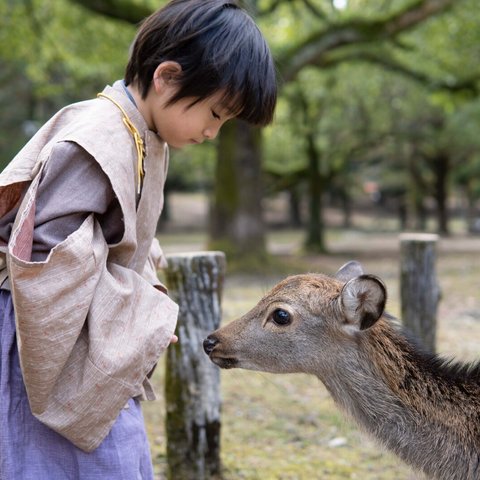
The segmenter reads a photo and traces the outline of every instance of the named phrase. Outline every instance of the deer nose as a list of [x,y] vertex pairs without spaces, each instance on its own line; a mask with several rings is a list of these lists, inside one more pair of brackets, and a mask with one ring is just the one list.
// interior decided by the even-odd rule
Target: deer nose
[[210,335],[204,340],[203,345],[204,350],[207,355],[210,355],[214,348],[219,342],[217,338],[216,338],[212,335]]

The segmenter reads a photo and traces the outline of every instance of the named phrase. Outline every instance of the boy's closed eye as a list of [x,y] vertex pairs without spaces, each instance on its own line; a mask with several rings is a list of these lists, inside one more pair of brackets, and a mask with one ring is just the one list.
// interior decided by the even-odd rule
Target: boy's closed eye
[[221,117],[212,109],[212,111],[211,109],[212,115],[215,119],[220,120]]

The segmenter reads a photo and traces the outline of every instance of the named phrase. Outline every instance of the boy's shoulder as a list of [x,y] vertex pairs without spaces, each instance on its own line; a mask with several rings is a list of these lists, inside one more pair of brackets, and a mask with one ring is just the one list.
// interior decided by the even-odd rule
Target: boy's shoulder
[[78,138],[85,136],[85,140],[91,140],[96,141],[99,137],[108,137],[112,134],[128,137],[129,133],[123,122],[121,111],[113,104],[100,98],[96,98],[68,105],[57,113],[59,125],[58,132],[69,136],[74,136]]
[[125,121],[125,117],[132,123],[142,136],[148,128],[143,118],[138,110],[116,82],[113,87],[107,87],[103,90],[102,95],[96,98],[72,104],[59,111],[52,119],[56,133],[57,140],[75,141],[88,151],[102,151],[106,148],[116,151],[122,150],[132,145],[132,133]]

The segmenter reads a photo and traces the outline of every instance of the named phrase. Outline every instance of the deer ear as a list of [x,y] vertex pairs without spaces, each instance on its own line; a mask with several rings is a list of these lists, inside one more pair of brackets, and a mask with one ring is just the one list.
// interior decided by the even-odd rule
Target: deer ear
[[336,273],[333,277],[339,280],[345,282],[353,278],[365,274],[362,266],[359,262],[355,261],[349,261],[342,266]]
[[380,318],[384,310],[386,301],[386,287],[379,278],[372,275],[362,275],[349,280],[344,286],[340,295],[340,302],[342,311],[345,316],[348,323],[357,326],[359,330],[364,330],[374,325],[376,321]]

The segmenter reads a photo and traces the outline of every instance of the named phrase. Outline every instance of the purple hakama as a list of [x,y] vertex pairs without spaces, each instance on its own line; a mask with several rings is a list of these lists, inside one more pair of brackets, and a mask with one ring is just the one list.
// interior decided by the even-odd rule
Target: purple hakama
[[63,437],[41,423],[32,415],[21,373],[15,333],[15,321],[11,293],[6,290],[0,290],[0,480],[153,480],[153,473],[150,452],[142,414],[139,402],[133,399],[129,401],[129,407],[122,410],[108,435],[97,449],[90,453],[85,453]]

